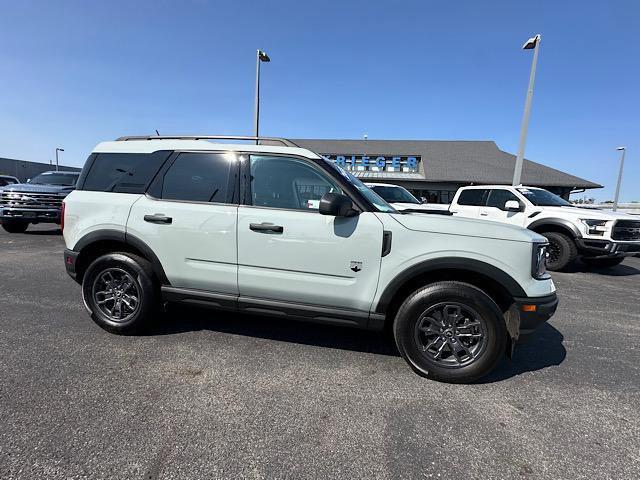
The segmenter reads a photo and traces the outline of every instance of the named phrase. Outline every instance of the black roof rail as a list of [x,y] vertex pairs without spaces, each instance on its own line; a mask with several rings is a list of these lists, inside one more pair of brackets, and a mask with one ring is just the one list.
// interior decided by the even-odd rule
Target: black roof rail
[[264,145],[264,142],[278,142],[285,146],[292,147],[300,147],[289,139],[275,137],[237,136],[213,135],[160,135],[150,135],[148,136],[125,136],[117,138],[116,141],[130,141],[167,139],[172,140],[233,140],[254,141],[258,144]]

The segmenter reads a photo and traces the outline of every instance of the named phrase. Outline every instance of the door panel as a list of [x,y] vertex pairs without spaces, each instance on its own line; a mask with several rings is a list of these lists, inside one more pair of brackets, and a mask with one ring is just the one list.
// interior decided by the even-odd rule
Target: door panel
[[[316,212],[240,206],[238,212],[238,280],[240,295],[301,303],[368,311],[376,292],[381,256],[383,225],[373,213],[365,212],[353,217],[337,217],[322,215]],[[277,227],[282,227],[281,231],[251,229],[252,225],[271,224]]]
[[[157,255],[172,286],[199,289],[223,293],[238,294],[237,277],[237,237],[236,233],[237,205],[228,205],[179,202],[160,200],[145,196],[139,199],[132,207],[127,225],[127,231],[144,241]],[[145,216],[170,218],[170,224],[165,220],[158,222],[145,220]]]

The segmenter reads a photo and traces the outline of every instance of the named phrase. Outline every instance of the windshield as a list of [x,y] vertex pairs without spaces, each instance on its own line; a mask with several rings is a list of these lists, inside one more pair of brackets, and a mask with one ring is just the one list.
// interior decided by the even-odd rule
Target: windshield
[[332,162],[325,159],[326,163],[332,167],[360,192],[369,202],[373,204],[378,211],[388,213],[397,213],[397,211],[382,198],[353,175]]
[[421,204],[421,202],[416,198],[408,191],[402,187],[398,186],[372,186],[370,188],[386,201],[390,203],[400,203]]
[[528,200],[535,206],[573,206],[572,204],[560,197],[546,190],[540,189],[536,189],[518,188],[517,190]]
[[53,185],[64,186],[75,186],[79,176],[78,174],[58,172],[53,173],[44,173],[40,174],[33,178],[30,182],[32,184]]

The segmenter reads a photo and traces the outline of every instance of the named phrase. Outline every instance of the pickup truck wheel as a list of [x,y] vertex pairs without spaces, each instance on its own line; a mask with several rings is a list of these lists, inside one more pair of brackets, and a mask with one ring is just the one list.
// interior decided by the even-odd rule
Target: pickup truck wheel
[[430,379],[451,383],[469,383],[475,381],[488,374],[496,366],[506,349],[507,331],[502,313],[494,301],[481,290],[471,285],[460,282],[441,282],[423,287],[411,294],[400,307],[394,323],[394,335],[397,347],[401,354],[414,370]]
[[547,265],[547,270],[552,271],[558,271],[563,269],[575,260],[578,254],[577,248],[575,242],[571,238],[564,234],[555,232],[545,232],[541,234],[546,237],[549,242]]
[[24,233],[27,229],[29,224],[28,222],[12,220],[4,220],[2,224],[3,229],[9,233]]
[[586,264],[592,267],[597,268],[610,268],[619,265],[624,259],[624,257],[597,258],[582,257],[582,261]]
[[157,289],[154,284],[152,269],[150,263],[141,257],[128,253],[109,253],[98,258],[91,263],[83,277],[82,289],[84,302],[94,321],[101,327],[110,332],[120,334],[129,334],[138,332],[144,328],[151,318],[157,306]]

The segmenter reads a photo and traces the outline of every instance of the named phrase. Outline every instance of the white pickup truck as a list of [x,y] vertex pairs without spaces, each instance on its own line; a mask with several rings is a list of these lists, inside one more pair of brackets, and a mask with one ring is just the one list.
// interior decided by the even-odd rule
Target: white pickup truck
[[547,238],[550,244],[547,265],[548,270],[562,270],[579,256],[586,263],[595,267],[606,268],[618,265],[627,256],[640,256],[640,217],[622,213],[591,208],[581,208],[544,189],[524,186],[484,185],[463,187],[458,190],[449,208],[450,212],[457,216],[483,219],[521,226],[541,234]]

